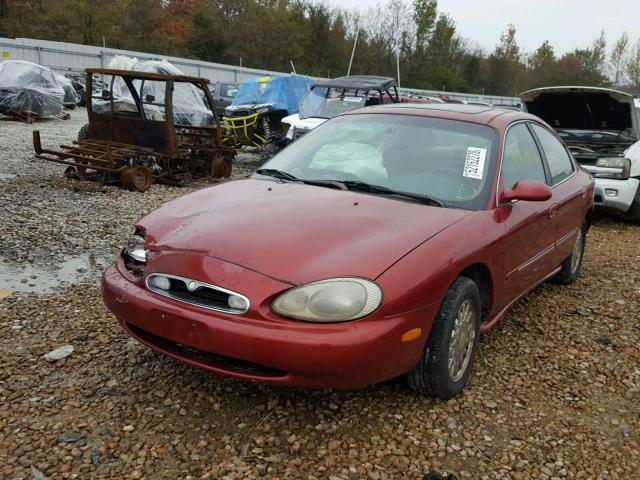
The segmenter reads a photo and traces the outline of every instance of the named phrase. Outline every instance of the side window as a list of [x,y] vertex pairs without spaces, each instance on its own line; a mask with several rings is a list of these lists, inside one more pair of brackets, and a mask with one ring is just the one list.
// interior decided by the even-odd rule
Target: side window
[[507,133],[503,152],[503,158],[501,176],[505,188],[513,188],[516,183],[521,180],[536,180],[544,183],[546,180],[542,160],[534,140],[528,129],[524,123],[520,123],[510,128]]
[[564,146],[554,135],[544,128],[534,124],[531,125],[541,144],[545,154],[551,175],[551,181],[552,185],[556,184],[570,176],[574,170],[573,164]]

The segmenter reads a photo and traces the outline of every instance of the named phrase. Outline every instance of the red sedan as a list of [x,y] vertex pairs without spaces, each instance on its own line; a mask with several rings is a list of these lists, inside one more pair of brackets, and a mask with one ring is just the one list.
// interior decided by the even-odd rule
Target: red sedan
[[361,109],[332,119],[286,148],[250,177],[206,188],[169,202],[142,219],[116,263],[106,270],[102,280],[104,301],[131,337],[171,357],[214,372],[276,384],[310,387],[349,388],[363,386],[406,374],[410,386],[419,393],[446,399],[462,391],[472,370],[479,334],[495,325],[513,303],[547,278],[570,284],[578,277],[593,207],[593,179],[578,166],[551,128],[537,117],[524,113],[482,106],[447,104],[401,104]]

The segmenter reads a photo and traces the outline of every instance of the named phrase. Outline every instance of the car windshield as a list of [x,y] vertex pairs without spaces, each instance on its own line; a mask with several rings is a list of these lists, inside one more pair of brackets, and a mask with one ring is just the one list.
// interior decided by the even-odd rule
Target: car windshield
[[[468,122],[422,116],[379,113],[342,116],[332,119],[290,145],[262,167],[264,172],[278,172],[282,179],[316,182],[335,181],[331,185],[363,190],[364,185],[433,198],[448,206],[474,210],[484,209],[487,205],[497,148],[497,133],[492,127]],[[385,191],[368,188],[370,193],[385,195]]]
[[322,87],[315,87],[304,96],[300,103],[299,113],[301,118],[307,118],[311,117],[318,118],[332,118],[342,113],[356,109],[365,106],[367,99],[366,92],[362,91],[349,90],[337,89]]

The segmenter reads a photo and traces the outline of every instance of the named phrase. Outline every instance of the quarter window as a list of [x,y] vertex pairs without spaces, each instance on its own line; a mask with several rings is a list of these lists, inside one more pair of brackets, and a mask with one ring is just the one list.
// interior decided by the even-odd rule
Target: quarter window
[[551,174],[551,184],[554,185],[569,177],[573,173],[574,169],[573,164],[570,157],[562,143],[551,133],[546,129],[532,123],[532,127],[540,142],[544,151]]
[[544,169],[541,157],[533,137],[524,123],[520,123],[515,125],[509,129],[506,137],[504,149],[501,175],[503,182],[505,188],[513,188],[518,181],[522,180],[534,180],[544,182],[546,181]]

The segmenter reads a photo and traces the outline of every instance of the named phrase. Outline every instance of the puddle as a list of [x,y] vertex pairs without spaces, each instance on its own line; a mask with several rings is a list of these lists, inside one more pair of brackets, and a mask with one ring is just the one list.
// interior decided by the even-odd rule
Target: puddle
[[91,279],[97,284],[103,269],[115,260],[115,255],[111,254],[96,255],[91,253],[82,255],[65,257],[62,262],[48,264],[22,263],[9,262],[0,258],[0,289],[6,289],[18,292],[51,293],[57,288],[68,284],[84,282]]
[[7,173],[0,173],[0,181],[7,180],[14,178],[18,175],[15,174]]

